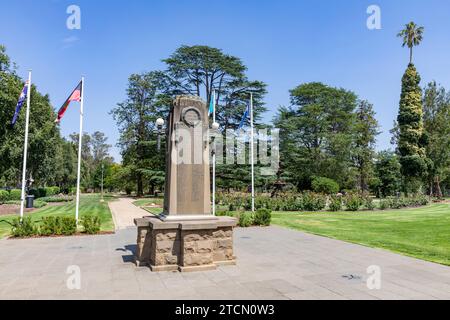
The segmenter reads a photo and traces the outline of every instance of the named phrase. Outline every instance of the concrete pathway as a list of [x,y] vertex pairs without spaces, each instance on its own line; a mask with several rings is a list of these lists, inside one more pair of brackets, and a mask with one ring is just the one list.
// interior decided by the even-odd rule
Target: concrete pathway
[[[227,300],[270,299],[450,299],[450,268],[380,250],[374,249],[277,227],[236,229],[235,243],[238,266],[221,267],[217,270],[198,273],[153,273],[147,268],[136,268],[132,262],[135,249],[136,230],[132,228],[118,231],[115,235],[19,240],[0,240],[0,299],[188,299],[192,300],[215,299]],[[371,265],[381,270],[380,289],[368,289],[367,282],[371,275],[366,271]],[[76,270],[80,271],[80,290],[70,290],[67,285]]]
[[137,199],[127,198],[121,198],[116,201],[109,202],[109,207],[111,211],[116,228],[116,230],[120,230],[132,227],[134,227],[134,218],[141,218],[145,216],[150,216],[149,212],[146,211],[134,205],[133,203]]

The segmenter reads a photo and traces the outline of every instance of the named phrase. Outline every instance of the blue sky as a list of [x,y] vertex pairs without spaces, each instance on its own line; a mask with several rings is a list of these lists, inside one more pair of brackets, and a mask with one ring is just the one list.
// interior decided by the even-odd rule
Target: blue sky
[[[7,46],[8,53],[19,66],[18,72],[24,79],[29,68],[33,69],[34,82],[42,93],[48,93],[55,108],[59,108],[82,75],[86,76],[85,101],[85,132],[104,131],[113,145],[118,140],[118,132],[109,112],[116,104],[124,99],[129,74],[164,68],[160,60],[167,57],[180,45],[205,44],[223,49],[227,53],[240,57],[248,67],[248,75],[252,79],[265,81],[268,85],[266,122],[271,122],[278,106],[289,104],[289,90],[303,82],[318,81],[352,90],[360,97],[373,103],[383,132],[378,139],[378,149],[389,148],[390,130],[398,110],[401,78],[408,61],[408,51],[402,47],[396,35],[403,25],[411,20],[426,27],[424,43],[415,51],[415,63],[422,77],[422,84],[435,80],[450,89],[450,2],[446,0],[347,0],[343,1],[327,0],[239,0],[183,0],[109,0],[39,0],[0,0],[0,43]],[[373,4],[381,7],[382,30],[367,30],[367,7]],[[75,4],[81,7],[81,30],[66,29],[67,6]],[[62,122],[63,135],[78,131],[78,115],[76,106],[71,106]],[[119,150],[115,147],[112,154],[119,160]]]

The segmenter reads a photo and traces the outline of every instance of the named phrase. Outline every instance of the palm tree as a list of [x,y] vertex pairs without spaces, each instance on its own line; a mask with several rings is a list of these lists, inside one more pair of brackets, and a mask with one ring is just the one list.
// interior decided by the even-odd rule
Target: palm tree
[[419,45],[423,39],[423,37],[424,27],[420,27],[415,24],[414,22],[409,22],[411,23],[406,24],[405,29],[404,29],[396,36],[403,38],[403,47],[407,46],[410,50],[410,64],[412,64],[413,56],[413,47]]

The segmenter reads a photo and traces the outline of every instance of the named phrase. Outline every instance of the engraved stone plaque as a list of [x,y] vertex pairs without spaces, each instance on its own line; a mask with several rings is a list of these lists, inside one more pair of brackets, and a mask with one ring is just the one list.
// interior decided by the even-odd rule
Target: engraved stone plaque
[[167,133],[166,176],[165,199],[164,212],[161,218],[165,220],[188,219],[215,219],[211,212],[210,169],[209,158],[209,144],[204,139],[208,137],[207,131],[209,127],[208,118],[208,109],[205,102],[198,97],[186,96],[178,96],[169,115]]

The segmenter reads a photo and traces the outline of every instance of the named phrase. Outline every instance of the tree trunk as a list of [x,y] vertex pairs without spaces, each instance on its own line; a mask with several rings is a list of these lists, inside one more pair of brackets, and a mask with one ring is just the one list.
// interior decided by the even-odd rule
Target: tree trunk
[[440,176],[435,176],[434,183],[434,197],[438,198],[442,198],[443,195],[440,186]]
[[410,64],[412,64],[413,58],[413,49],[411,46],[410,51]]
[[150,185],[150,193],[151,195],[155,195],[155,186],[152,182]]
[[142,175],[143,174],[139,173],[137,175],[137,195],[138,197],[142,197],[143,195],[143,182]]

